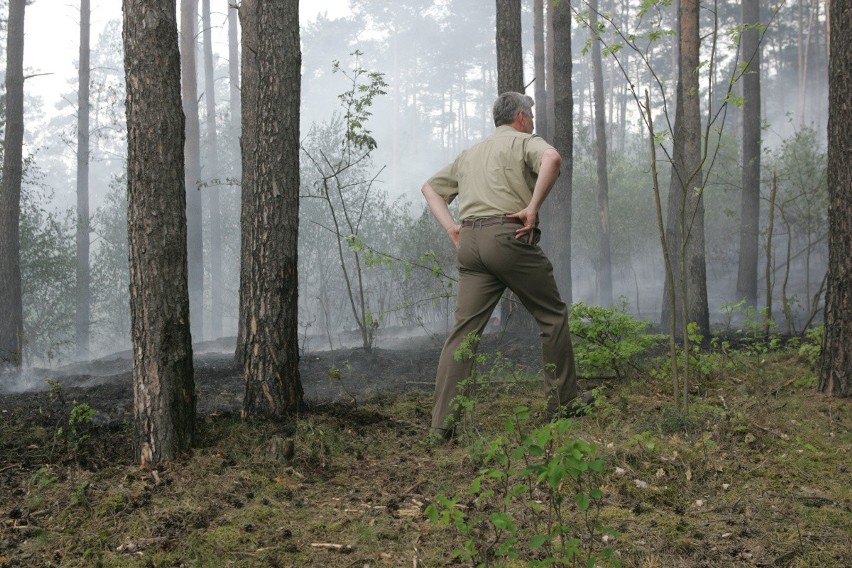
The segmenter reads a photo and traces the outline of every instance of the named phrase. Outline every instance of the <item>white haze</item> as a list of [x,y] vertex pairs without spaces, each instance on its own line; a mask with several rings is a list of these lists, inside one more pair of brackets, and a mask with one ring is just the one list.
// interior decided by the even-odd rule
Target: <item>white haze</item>
[[[75,206],[75,147],[48,125],[60,115],[73,122],[76,86],[79,32],[77,3],[39,0],[27,7],[26,22],[25,66],[28,77],[24,92],[28,98],[25,118],[27,151],[53,158],[51,165],[43,166],[48,176],[44,182],[55,191],[54,208],[67,208]],[[475,142],[475,137],[490,130],[488,113],[482,100],[465,102],[474,135],[463,143],[452,141],[421,145],[415,159],[404,160],[395,171],[392,166],[379,178],[377,187],[394,197],[402,196],[412,203],[414,215],[423,207],[418,188],[425,178],[453,157],[463,145]],[[662,259],[651,218],[652,237],[642,236],[642,242],[630,248],[629,259],[613,260],[614,296],[625,295],[633,311],[646,318],[658,317],[662,295]],[[326,120],[338,106],[337,95],[348,86],[338,75],[334,84],[329,78],[330,60],[325,49],[321,60],[304,69],[303,90],[310,94],[303,98],[303,136],[312,122]],[[783,96],[764,91],[765,149],[777,146],[800,122],[785,115],[796,105],[790,102],[796,90],[794,85]],[[370,126],[379,144],[373,163],[378,167],[392,163],[392,88],[387,97],[377,102]],[[720,304],[733,298],[736,280],[736,264],[713,262],[712,250],[707,269],[710,313],[717,312]],[[574,301],[597,302],[594,261],[590,253],[577,243],[572,265],[574,277]],[[120,159],[108,164],[93,159],[92,172],[91,198],[90,211],[94,212],[104,201],[110,176],[124,169]],[[300,4],[303,30],[315,21],[318,13],[327,12],[330,19],[350,14],[347,0],[316,0]],[[121,12],[119,0],[93,1],[91,43],[94,50],[99,36],[110,22],[120,21]],[[222,62],[228,57],[224,7],[234,0],[211,0],[214,49]],[[588,185],[574,181],[575,217],[595,215],[591,199],[581,206],[583,194],[594,190]],[[343,329],[353,327],[347,306],[340,310],[344,321],[332,335],[331,342],[335,347],[351,345],[352,340]],[[350,67],[349,53],[372,35],[369,30],[351,43],[341,42],[334,55],[345,69]],[[581,75],[582,46],[585,38],[574,29],[575,88],[583,85]],[[366,52],[365,66],[391,75],[393,62]],[[531,16],[524,14],[524,45],[529,67],[531,63]],[[735,249],[733,232],[722,236],[708,235],[708,244]],[[326,335],[312,330],[306,348],[326,349],[329,342]],[[29,371],[21,377],[26,388],[43,388],[43,378]],[[379,330],[378,345],[384,348],[404,332]],[[233,336],[236,318],[233,312],[226,314],[225,336]],[[822,113],[816,110],[813,125],[824,141]],[[588,126],[579,121],[575,144],[579,146],[584,135],[588,138]],[[198,348],[226,352],[230,346],[207,344]],[[575,97],[575,112],[583,111],[588,122],[588,106],[579,109],[582,99]],[[129,339],[125,333],[113,350],[125,349]],[[634,181],[650,191],[650,177]],[[739,132],[735,120],[725,125],[728,132]],[[217,76],[219,88],[227,83],[227,76]],[[322,89],[310,90],[311,81],[315,85],[322,81]],[[65,131],[64,138],[73,141],[73,132]],[[824,108],[822,98],[813,107]],[[634,112],[632,101],[628,103],[628,113]],[[302,327],[311,318],[300,317]],[[532,77],[532,69],[526,69],[526,77]],[[575,164],[575,180],[578,175],[579,164]],[[92,355],[108,352],[106,347]],[[235,297],[234,287],[226,292]],[[716,258],[726,258],[718,250]],[[611,187],[611,200],[617,199]],[[424,44],[435,38],[423,38]],[[468,55],[460,50],[460,59]]]

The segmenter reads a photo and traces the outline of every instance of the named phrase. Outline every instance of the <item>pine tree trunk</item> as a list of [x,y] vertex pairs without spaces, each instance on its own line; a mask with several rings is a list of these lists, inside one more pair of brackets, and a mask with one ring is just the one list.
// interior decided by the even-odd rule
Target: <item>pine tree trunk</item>
[[254,272],[254,255],[250,245],[253,241],[252,232],[252,220],[255,216],[253,198],[257,155],[258,127],[257,113],[259,76],[257,54],[259,40],[257,26],[257,0],[244,0],[240,3],[239,14],[242,34],[241,39],[241,134],[240,138],[242,171],[241,181],[240,268],[238,331],[235,356],[238,362],[244,363],[247,357],[248,315],[251,287],[251,279]]
[[0,186],[0,371],[20,368],[22,363],[23,339],[23,319],[20,250],[20,225],[23,135],[24,131],[23,100],[23,87],[24,83],[23,68],[25,0],[9,0],[9,9],[7,25],[6,70],[5,82],[6,86],[5,100],[6,112],[2,182]]
[[[679,66],[673,154],[672,177],[670,188],[667,236],[678,288],[676,295],[678,311],[685,304],[681,294],[685,293],[686,323],[695,323],[705,338],[709,337],[709,313],[707,301],[704,228],[703,177],[701,165],[701,145],[702,139],[699,92],[699,16],[697,0],[681,0],[679,23]],[[667,286],[664,295],[662,325],[666,324],[672,291]],[[675,333],[683,332],[683,315],[677,319],[681,326]]]
[[181,0],[181,15],[180,34],[183,110],[186,118],[185,159],[185,174],[188,256],[190,307],[192,336],[195,341],[201,341],[203,337],[203,265],[202,203],[201,193],[197,185],[201,175],[200,150],[200,131],[198,106],[196,54],[196,40],[197,0]]
[[[219,194],[221,183],[217,181],[207,186],[210,241],[210,337],[216,340],[222,336],[223,301],[222,264],[222,220]],[[204,60],[205,94],[205,126],[207,135],[206,170],[206,180],[217,180],[222,176],[219,168],[214,79],[211,20],[210,13],[210,0],[202,0],[202,25]]]
[[[742,151],[743,161],[741,207],[739,265],[737,287],[737,300],[745,299],[747,304],[753,307],[757,305],[757,281],[759,217],[761,150],[760,53],[760,31],[754,27],[745,30],[742,36],[742,52],[747,68],[743,78],[743,94],[745,102],[742,111],[743,134]],[[742,0],[742,24],[747,25],[757,24],[760,20],[759,0]]]
[[829,225],[828,244],[829,252],[828,285],[826,296],[824,341],[821,354],[818,389],[822,392],[838,396],[852,396],[852,255],[849,250],[852,239],[852,52],[849,48],[852,37],[852,4],[838,0],[832,0],[830,26],[828,153]]
[[77,148],[77,210],[76,239],[76,302],[75,325],[77,356],[81,360],[90,356],[90,332],[89,328],[90,312],[89,230],[89,134],[90,22],[90,0],[80,0],[80,35],[78,81]]
[[539,109],[539,112],[546,111],[546,119],[548,127],[548,140],[552,143],[554,134],[555,126],[554,89],[554,39],[553,20],[555,7],[552,1],[548,1],[545,16],[545,60],[546,82],[547,97],[546,102],[546,109]]
[[[237,6],[226,0],[228,7],[228,14],[227,18],[228,26],[228,48],[229,58],[228,62],[229,80],[229,108],[232,126],[235,135],[239,138],[240,110],[240,58],[238,38],[239,14]],[[239,178],[239,174],[235,177]]]
[[184,119],[181,107],[180,69],[175,0],[124,0],[124,40],[127,95],[126,104],[128,151],[128,237],[130,268],[131,331],[133,351],[134,429],[133,439],[136,458],[144,468],[175,458],[192,445],[196,400],[194,386],[187,283],[186,196],[184,181]]
[[[257,69],[258,75],[256,122],[251,128],[257,154],[251,198],[255,214],[248,220],[251,226],[249,247],[254,258],[251,268],[248,293],[245,297],[248,320],[243,375],[246,388],[242,415],[276,417],[296,411],[301,406],[303,392],[299,373],[297,289],[298,285],[297,256],[299,194],[299,162],[300,50],[298,11],[298,0],[277,0],[273,2],[259,2],[256,6]],[[244,121],[246,131],[250,125]]]
[[524,92],[522,39],[521,28],[521,5],[520,0],[496,0],[496,43],[498,78],[498,94],[508,91]]
[[545,62],[544,0],[534,0],[534,36],[535,98],[535,108],[536,133],[548,141],[547,104],[546,75]]
[[552,137],[554,146],[561,156],[562,164],[561,173],[546,203],[550,207],[547,215],[548,223],[544,228],[548,251],[553,251],[550,256],[554,269],[555,278],[563,300],[569,305],[573,302],[572,287],[571,254],[573,144],[573,96],[572,85],[571,24],[572,20],[569,2],[563,1],[554,7],[553,27],[554,31],[554,89],[551,96],[554,100],[555,128]]
[[699,0],[681,0],[682,17],[681,22],[681,77],[684,87],[682,96],[684,140],[684,170],[687,174],[684,187],[686,207],[683,219],[683,235],[687,240],[685,249],[686,257],[683,266],[686,272],[687,292],[687,322],[698,324],[698,329],[706,339],[710,334],[706,276],[702,155],[702,131],[699,77],[698,73],[700,48],[699,23]]
[[[608,197],[607,142],[602,59],[600,42],[595,31],[592,38],[592,57],[594,92],[596,147],[596,167],[598,182],[597,204],[598,208],[598,220],[599,254],[597,271],[598,281],[598,295],[599,303],[604,306],[611,306],[613,298]],[[590,5],[592,30],[597,30],[597,22],[598,0],[591,0]]]

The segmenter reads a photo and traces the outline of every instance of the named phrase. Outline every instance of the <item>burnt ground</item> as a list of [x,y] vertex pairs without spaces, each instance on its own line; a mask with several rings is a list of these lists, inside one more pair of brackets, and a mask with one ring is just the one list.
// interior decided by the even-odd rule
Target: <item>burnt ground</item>
[[[379,346],[368,353],[361,347],[349,347],[328,351],[308,351],[300,356],[300,373],[307,405],[334,403],[358,404],[380,394],[418,390],[431,393],[434,386],[434,374],[440,353],[441,338],[434,336],[390,337],[379,340]],[[27,389],[23,392],[3,392],[0,384],[0,414],[16,413],[20,418],[56,404],[57,386],[64,402],[72,401],[76,404],[87,404],[96,411],[92,421],[99,426],[113,426],[132,420],[132,368],[131,353],[127,351],[88,362],[71,364],[57,369],[32,369],[27,374]],[[236,363],[232,338],[194,345],[194,365],[198,416],[240,412],[244,388],[241,365]],[[484,337],[482,348],[487,351],[500,351],[521,368],[529,368],[534,374],[540,355],[537,346],[500,334],[492,334]],[[354,345],[357,338],[351,336],[340,341]]]

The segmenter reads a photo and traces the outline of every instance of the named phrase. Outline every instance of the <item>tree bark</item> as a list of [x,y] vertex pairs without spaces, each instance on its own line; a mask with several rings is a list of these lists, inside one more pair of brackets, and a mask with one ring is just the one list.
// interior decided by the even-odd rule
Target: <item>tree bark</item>
[[509,91],[524,93],[522,38],[521,31],[521,5],[520,0],[496,0],[496,44],[498,79],[498,94]]
[[299,162],[300,52],[298,0],[277,0],[273,2],[259,2],[255,5],[258,79],[256,114],[257,125],[252,125],[257,157],[254,163],[253,187],[250,197],[255,214],[248,220],[251,226],[249,246],[253,257],[249,282],[249,292],[245,297],[248,320],[243,375],[246,389],[243,406],[243,417],[259,416],[278,417],[298,410],[302,403],[303,391],[299,373],[297,289],[298,285],[297,256],[299,194]]
[[238,7],[230,2],[230,0],[226,0],[228,7],[228,14],[227,18],[228,26],[228,48],[229,58],[228,62],[229,78],[229,109],[231,117],[232,127],[237,138],[239,138],[240,112],[240,58],[238,34],[239,18]]
[[[755,28],[747,28],[742,35],[742,55],[747,66],[743,79],[743,93],[745,101],[742,111],[743,136],[742,147],[743,160],[741,206],[739,264],[737,286],[737,299],[744,299],[749,306],[757,307],[757,277],[758,253],[761,150],[760,51],[760,31]],[[759,0],[742,0],[742,25],[754,25],[760,22]]]
[[77,205],[76,244],[76,304],[75,323],[77,358],[82,359],[90,357],[90,337],[89,322],[90,318],[89,225],[89,120],[90,104],[89,100],[90,62],[90,0],[80,0],[80,31],[78,85],[77,142]]
[[837,396],[852,396],[852,256],[849,249],[852,242],[852,53],[849,48],[852,37],[852,4],[838,0],[832,0],[830,8],[831,17],[830,26],[828,152],[828,188],[829,192],[828,233],[829,262],[825,312],[825,330],[820,363],[818,388],[822,392]]
[[602,59],[601,54],[601,44],[597,34],[598,10],[598,0],[590,0],[590,16],[593,33],[591,50],[593,71],[596,145],[596,167],[598,182],[597,204],[598,208],[598,220],[599,254],[597,270],[598,292],[599,303],[604,306],[611,306],[613,298],[609,216],[608,204],[607,142]]
[[201,193],[197,185],[201,175],[200,146],[200,132],[198,104],[196,54],[197,12],[197,0],[181,0],[180,46],[181,50],[181,70],[183,101],[183,110],[186,118],[185,159],[185,172],[188,260],[191,325],[192,335],[196,342],[203,339],[203,254],[202,209]]
[[545,12],[545,60],[546,82],[547,97],[546,102],[546,109],[539,109],[538,112],[546,111],[546,118],[548,129],[549,140],[552,142],[555,126],[554,91],[553,79],[554,73],[553,65],[554,63],[554,44],[553,17],[555,8],[552,0],[547,1],[547,8]]
[[239,17],[242,31],[241,42],[241,134],[240,138],[242,171],[241,180],[241,249],[238,327],[235,356],[238,362],[242,363],[246,362],[248,329],[248,308],[250,299],[251,279],[254,272],[254,256],[251,249],[252,237],[252,221],[255,215],[252,197],[254,192],[258,136],[256,131],[259,126],[257,118],[258,92],[258,65],[257,54],[259,37],[257,27],[257,0],[242,0],[239,9]]
[[695,322],[705,339],[710,336],[706,275],[702,157],[702,135],[699,73],[700,38],[699,33],[699,0],[681,0],[681,69],[680,76],[684,86],[682,95],[684,140],[684,171],[687,175],[682,190],[685,194],[686,207],[683,218],[683,235],[686,240],[684,269],[686,273],[686,305],[688,322]]
[[548,250],[555,251],[551,255],[556,281],[564,301],[570,305],[572,300],[571,243],[572,211],[573,139],[573,109],[571,35],[571,19],[570,2],[562,1],[553,7],[554,51],[554,89],[551,96],[554,100],[555,128],[552,138],[555,149],[560,153],[562,160],[561,174],[547,202],[549,209],[547,214],[548,224],[544,229],[553,235],[548,240]]
[[[697,323],[700,332],[705,338],[709,337],[709,312],[707,300],[704,224],[703,183],[701,146],[702,140],[699,80],[699,8],[697,0],[681,0],[679,20],[679,67],[671,184],[670,189],[667,233],[673,267],[680,283],[676,294],[678,310],[686,306],[685,323]],[[664,301],[662,324],[666,325],[669,302]],[[675,333],[684,332],[684,314],[678,320],[681,326]],[[674,292],[666,287],[665,298]]]
[[136,458],[144,468],[175,458],[192,445],[195,419],[195,398],[187,284],[186,197],[184,181],[184,118],[181,108],[180,70],[175,0],[123,0],[128,154],[128,235],[130,274],[131,332],[133,351],[134,425],[133,439]]
[[[222,253],[222,220],[219,190],[222,183],[215,181],[207,186],[210,241],[210,336],[214,339],[219,339],[222,335],[223,306]],[[205,177],[209,180],[218,180],[221,174],[219,167],[214,80],[211,20],[210,13],[210,0],[202,0],[202,29],[204,60],[205,94],[205,125],[207,136],[207,150],[206,154],[207,172]]]
[[22,361],[23,339],[23,319],[20,250],[20,225],[23,135],[24,131],[23,102],[23,65],[25,0],[10,0],[7,27],[5,94],[6,117],[4,142],[3,177],[0,187],[0,371],[7,369],[20,369]]
[[534,53],[535,85],[534,89],[536,110],[535,115],[536,133],[544,139],[548,139],[546,74],[545,63],[544,0],[534,0]]

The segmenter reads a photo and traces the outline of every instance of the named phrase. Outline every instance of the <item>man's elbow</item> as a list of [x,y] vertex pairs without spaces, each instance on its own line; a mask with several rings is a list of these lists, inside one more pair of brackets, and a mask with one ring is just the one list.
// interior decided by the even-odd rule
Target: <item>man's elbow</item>
[[562,159],[560,154],[554,149],[547,149],[543,157],[543,162],[546,162],[552,166],[555,170],[559,171],[561,168]]
[[421,193],[422,193],[424,197],[428,199],[431,194],[435,192],[434,191],[431,187],[428,182],[425,182],[422,187],[421,189]]

